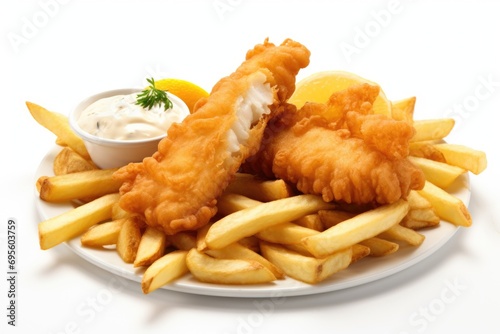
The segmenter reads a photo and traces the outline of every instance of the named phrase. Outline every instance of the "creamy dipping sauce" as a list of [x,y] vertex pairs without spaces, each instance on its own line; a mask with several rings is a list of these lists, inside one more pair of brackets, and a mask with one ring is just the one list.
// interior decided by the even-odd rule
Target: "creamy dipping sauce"
[[83,110],[77,122],[82,129],[90,134],[101,138],[123,140],[138,140],[158,137],[164,135],[172,123],[180,123],[186,117],[189,112],[174,99],[170,97],[173,107],[165,110],[163,105],[154,107],[148,110],[136,104],[136,97],[139,92],[127,95],[118,95],[101,99],[93,103]]

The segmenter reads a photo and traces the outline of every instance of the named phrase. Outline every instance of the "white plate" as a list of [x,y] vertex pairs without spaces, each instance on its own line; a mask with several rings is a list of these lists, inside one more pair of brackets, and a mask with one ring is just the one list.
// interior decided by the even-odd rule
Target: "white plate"
[[[289,278],[270,284],[246,286],[217,285],[213,284],[201,283],[188,275],[169,285],[162,287],[165,289],[194,294],[229,297],[273,297],[307,295],[327,292],[349,288],[384,278],[401,271],[418,263],[435,252],[448,242],[458,229],[455,225],[442,221],[439,227],[422,232],[426,238],[423,244],[419,247],[402,247],[395,253],[389,256],[378,258],[370,258],[354,264],[347,269],[334,275],[329,279],[317,285],[310,285]],[[64,244],[78,255],[87,261],[111,273],[138,282],[142,279],[142,270],[134,268],[133,265],[124,263],[114,250],[105,250],[82,247],[78,237]],[[69,203],[57,204],[48,203],[39,199],[38,194],[35,189],[35,199],[36,207],[41,219],[44,220],[70,210],[73,206]],[[468,205],[470,198],[470,191],[468,175],[464,175],[454,184],[450,191]],[[54,157],[61,148],[55,147],[49,151],[42,161],[36,173],[36,178],[45,175],[53,175],[52,166]]]

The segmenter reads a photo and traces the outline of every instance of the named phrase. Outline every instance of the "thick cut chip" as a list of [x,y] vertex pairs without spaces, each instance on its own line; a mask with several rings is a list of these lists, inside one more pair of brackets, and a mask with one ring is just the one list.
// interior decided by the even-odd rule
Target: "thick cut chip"
[[112,176],[116,169],[96,169],[69,174],[59,175],[48,177],[43,177],[40,188],[40,198],[45,201],[52,202],[61,202],[84,198],[96,198],[107,194],[119,192],[118,191],[122,183],[112,178]]
[[367,246],[360,244],[356,244],[352,246],[352,251],[351,264],[352,264],[370,255],[371,249]]
[[369,256],[379,257],[386,256],[396,252],[399,248],[399,244],[394,242],[383,239],[376,237],[372,237],[374,238],[369,238],[360,242],[360,244],[365,246],[370,249]]
[[132,215],[130,213],[122,209],[118,202],[113,206],[112,211],[112,220],[116,220],[129,217]]
[[188,253],[186,260],[187,266],[192,275],[197,279],[203,282],[223,284],[241,284],[243,285],[268,283],[277,279],[270,270],[257,261],[237,259],[222,259],[214,258],[199,251],[193,247]]
[[446,160],[444,156],[434,145],[441,142],[440,140],[431,141],[431,140],[429,141],[411,142],[409,146],[410,152],[409,151],[410,156],[419,157],[441,162],[446,163]]
[[112,207],[119,199],[119,194],[109,194],[54,217],[48,219],[39,223],[38,227],[40,247],[45,250],[55,246],[59,244],[82,234],[90,227],[100,222],[110,219],[111,215]]
[[259,239],[270,242],[275,243],[287,245],[300,243],[303,238],[320,233],[318,231],[297,225],[293,223],[287,222],[272,226],[261,231],[256,234]]
[[182,250],[189,250],[197,247],[197,237],[193,232],[185,231],[183,232],[179,232],[173,235],[168,235],[167,237],[169,242],[176,248]]
[[342,222],[316,235],[304,238],[302,242],[307,250],[316,257],[321,258],[329,255],[358,243],[369,238],[374,237],[393,226],[399,223],[408,212],[410,206],[406,201],[402,199],[394,203],[386,205],[360,214],[352,218]]
[[53,163],[53,170],[55,175],[61,175],[84,171],[97,169],[93,162],[85,159],[77,153],[72,149],[68,147],[64,147],[55,157]]
[[352,247],[340,251],[321,259],[307,256],[298,253],[281,246],[262,243],[261,248],[263,255],[278,267],[285,272],[286,275],[298,280],[311,284],[315,284],[320,282],[349,266],[352,260]]
[[252,260],[260,263],[268,269],[274,274],[276,278],[280,279],[284,278],[284,272],[264,257],[256,252],[238,243],[234,243],[224,248],[217,250],[207,250],[205,253],[215,258],[228,259],[235,259]]
[[407,242],[406,243],[412,246],[418,246],[422,244],[425,239],[424,235],[419,233],[412,229],[397,224],[380,234],[381,238],[397,241]]
[[439,187],[444,189],[448,187],[462,174],[466,173],[465,169],[445,163],[419,157],[414,157],[410,156],[408,158],[411,162],[417,166],[424,172],[426,180],[431,182]]
[[413,117],[416,100],[416,97],[411,97],[400,100],[392,102],[392,118],[396,120],[405,121],[411,124],[413,123]]
[[450,133],[453,128],[455,124],[454,119],[450,118],[445,118],[443,119],[415,120],[413,123],[416,133],[410,141],[414,142],[433,140],[439,140],[444,138]]
[[466,146],[453,144],[445,144],[443,143],[434,145],[434,147],[440,151],[444,156],[447,163],[456,166],[463,168],[475,174],[479,174],[486,169],[487,165],[487,160],[485,152],[473,149]]
[[273,180],[266,180],[250,174],[238,173],[235,178],[228,186],[225,191],[228,193],[233,193],[242,195],[262,202],[266,202],[283,198],[291,197],[294,194],[291,186],[281,179]]
[[432,204],[424,197],[421,195],[415,190],[411,190],[407,196],[407,200],[410,206],[410,210],[421,209],[427,209],[432,208]]
[[143,293],[147,294],[150,293],[184,275],[189,272],[186,263],[187,251],[177,250],[164,255],[149,266],[144,273],[141,284]]
[[351,218],[353,218],[356,214],[349,212],[337,210],[322,210],[318,212],[319,217],[323,225],[326,229],[338,224],[339,223]]
[[292,222],[300,226],[304,227],[318,231],[322,231],[325,229],[323,224],[318,213],[314,213],[316,214],[310,214],[295,220]]
[[166,236],[164,232],[152,227],[148,226],[145,230],[141,237],[136,256],[134,262],[134,267],[147,266],[151,264],[159,258],[164,255],[165,248],[166,244]]
[[460,199],[440,188],[428,181],[426,181],[423,189],[418,191],[420,195],[421,195],[430,201],[437,215],[442,219],[459,226],[463,226],[467,227],[472,225],[472,218],[466,206]]
[[223,216],[225,216],[235,212],[255,206],[263,202],[255,200],[243,195],[230,193],[226,193],[219,198],[217,202],[218,213]]
[[440,224],[440,219],[429,201],[415,190],[411,190],[407,198],[407,200],[410,206],[410,211],[403,219],[399,225],[416,230],[424,228],[436,226]]
[[121,229],[117,239],[116,248],[119,255],[125,263],[133,263],[136,257],[140,241],[141,241],[141,232],[139,224],[135,217],[127,217]]
[[61,114],[50,111],[36,104],[29,102],[25,102],[33,118],[41,125],[56,135],[59,139],[85,159],[91,159],[82,139],[76,135],[70,126],[67,117]]
[[116,244],[120,231],[126,219],[119,219],[117,220],[110,221],[95,225],[85,232],[81,237],[81,245],[89,247],[101,247]]

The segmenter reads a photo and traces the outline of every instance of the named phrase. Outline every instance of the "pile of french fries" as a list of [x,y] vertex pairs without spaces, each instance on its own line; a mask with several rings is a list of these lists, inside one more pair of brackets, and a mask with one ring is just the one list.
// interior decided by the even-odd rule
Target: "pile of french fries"
[[147,294],[188,274],[203,282],[222,284],[257,284],[270,282],[288,277],[310,284],[319,283],[363,258],[389,256],[403,247],[417,247],[425,241],[424,229],[437,227],[443,221],[460,226],[471,226],[472,220],[466,206],[460,199],[445,190],[467,171],[478,174],[486,168],[486,157],[484,153],[465,146],[445,143],[444,139],[454,127],[454,119],[413,120],[415,101],[413,97],[392,103],[392,114],[395,119],[411,122],[417,131],[411,143],[411,161],[423,170],[427,180],[423,190],[411,191],[408,197],[391,204],[371,209],[327,203],[317,196],[296,193],[293,188],[282,180],[264,180],[252,175],[238,174],[218,201],[218,213],[213,222],[197,230],[169,235],[147,225],[118,207],[120,184],[111,178],[114,170],[100,170],[93,164],[80,138],[74,135],[64,116],[28,102],[27,106],[35,120],[55,134],[62,149],[54,160],[54,175],[40,177],[36,182],[41,200],[52,202],[73,202],[78,204],[73,209],[38,224],[40,247],[45,250],[76,237],[80,238],[82,247],[115,248],[123,261],[144,270],[142,277],[142,291]]

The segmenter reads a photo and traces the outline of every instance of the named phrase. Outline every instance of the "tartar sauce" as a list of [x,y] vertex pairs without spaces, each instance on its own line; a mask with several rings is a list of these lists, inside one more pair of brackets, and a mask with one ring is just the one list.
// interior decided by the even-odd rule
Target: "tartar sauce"
[[155,106],[150,109],[146,109],[141,106],[136,104],[137,93],[126,95],[118,95],[101,99],[93,103],[83,110],[78,120],[78,125],[85,131],[93,135],[101,138],[123,140],[137,140],[158,137],[165,134],[168,128],[174,123],[180,123],[186,117],[189,112],[172,98],[171,99],[173,106],[172,108],[165,110],[163,106]]

